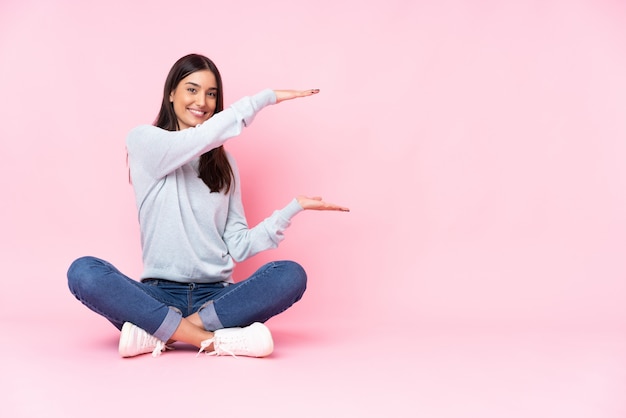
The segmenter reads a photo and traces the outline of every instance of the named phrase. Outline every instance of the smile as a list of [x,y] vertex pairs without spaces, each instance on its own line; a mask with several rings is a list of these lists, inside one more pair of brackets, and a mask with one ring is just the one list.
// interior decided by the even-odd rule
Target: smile
[[204,117],[206,114],[207,113],[199,110],[191,109],[188,108],[187,110],[192,114],[197,117]]

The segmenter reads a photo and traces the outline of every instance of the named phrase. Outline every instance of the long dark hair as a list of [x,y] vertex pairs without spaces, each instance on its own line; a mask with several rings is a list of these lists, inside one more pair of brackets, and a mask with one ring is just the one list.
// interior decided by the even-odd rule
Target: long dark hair
[[[181,80],[192,73],[203,70],[210,70],[215,77],[217,84],[217,92],[215,114],[223,110],[223,88],[221,76],[215,64],[207,57],[197,54],[189,54],[179,59],[172,67],[166,79],[163,92],[163,97],[160,110],[153,125],[171,131],[179,131],[179,124],[173,106],[169,99],[170,95],[176,88]],[[211,192],[219,192],[223,190],[225,194],[229,192],[234,175],[223,146],[220,146],[201,155],[199,163],[199,177],[209,188]]]

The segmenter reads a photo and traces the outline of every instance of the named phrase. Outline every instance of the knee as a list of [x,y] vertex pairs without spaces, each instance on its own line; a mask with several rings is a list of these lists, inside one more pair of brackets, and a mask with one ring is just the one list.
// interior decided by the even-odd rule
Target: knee
[[301,296],[306,289],[307,283],[307,276],[306,272],[302,266],[296,262],[292,261],[282,261],[282,267],[285,271],[284,277],[286,277],[290,287],[297,293]]
[[72,262],[67,272],[68,285],[70,289],[75,295],[87,287],[92,283],[97,276],[93,274],[94,267],[102,264],[102,261],[94,257],[88,256],[81,257]]

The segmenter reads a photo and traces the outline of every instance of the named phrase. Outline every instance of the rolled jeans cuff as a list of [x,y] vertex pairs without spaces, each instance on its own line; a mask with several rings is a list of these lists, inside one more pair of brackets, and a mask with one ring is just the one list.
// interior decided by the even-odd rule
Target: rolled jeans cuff
[[162,341],[166,342],[171,339],[172,336],[180,324],[182,320],[182,315],[179,311],[174,309],[170,307],[167,314],[165,318],[159,327],[154,333],[153,336]]
[[224,328],[215,310],[214,306],[213,301],[209,301],[202,306],[199,310],[198,313],[206,331],[213,331]]

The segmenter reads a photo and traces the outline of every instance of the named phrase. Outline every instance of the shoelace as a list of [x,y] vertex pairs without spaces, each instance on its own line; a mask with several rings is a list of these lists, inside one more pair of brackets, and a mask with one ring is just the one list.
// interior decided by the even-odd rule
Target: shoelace
[[[214,350],[210,352],[205,352],[206,355],[213,355],[218,356],[227,354],[237,358],[237,356],[232,352],[231,351],[224,348],[220,347],[215,348],[215,344],[214,345]],[[197,358],[209,345],[210,347],[211,343],[215,343],[215,337],[210,339],[206,340],[201,343],[201,347],[196,356]]]
[[154,357],[158,357],[163,351],[168,350],[173,350],[173,347],[168,346],[163,342],[159,340],[158,340],[156,344],[155,348],[152,353],[153,358]]

